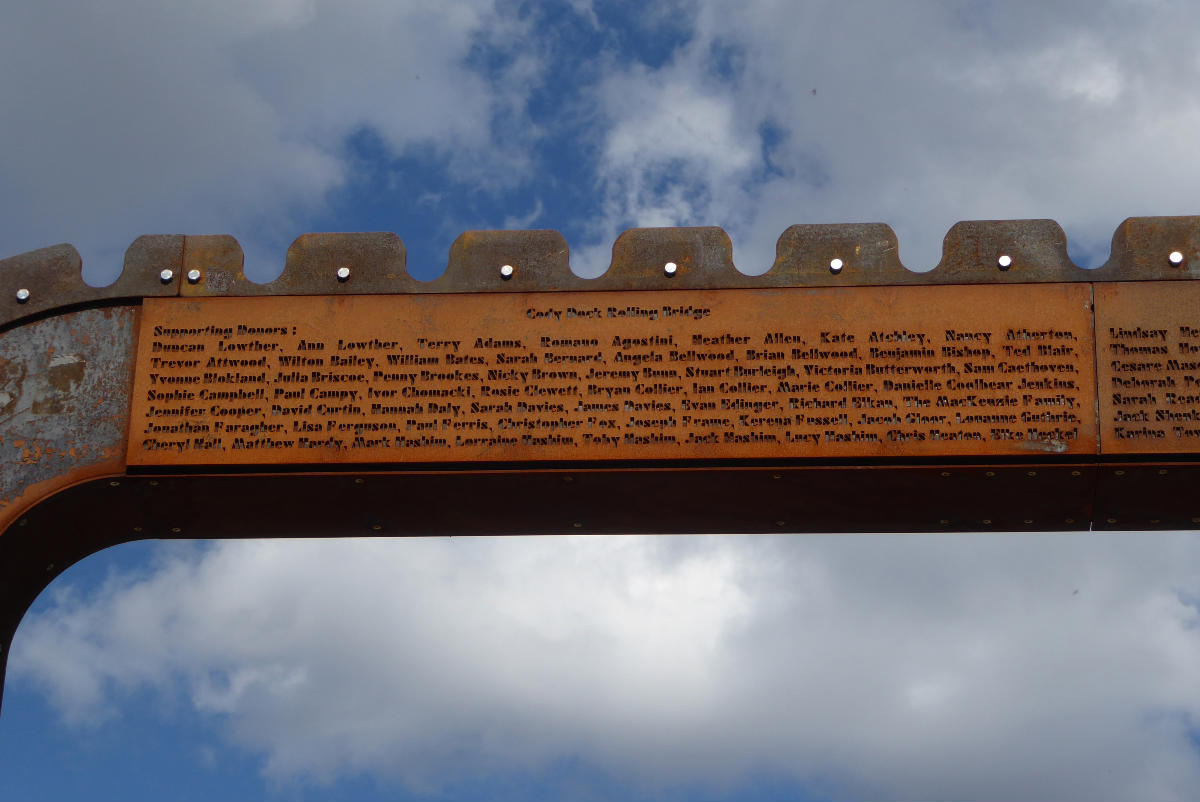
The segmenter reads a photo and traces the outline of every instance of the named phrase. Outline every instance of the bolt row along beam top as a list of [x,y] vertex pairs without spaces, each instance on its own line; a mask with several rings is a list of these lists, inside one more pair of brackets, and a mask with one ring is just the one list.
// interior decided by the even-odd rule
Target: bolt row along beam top
[[405,245],[397,235],[388,232],[303,234],[290,245],[281,276],[260,284],[245,277],[243,250],[231,235],[152,235],[139,237],[126,251],[123,272],[107,287],[89,287],[81,278],[81,257],[72,245],[57,245],[0,260],[0,326],[59,307],[123,298],[163,296],[221,296],[629,290],[1078,282],[1190,279],[1200,274],[1200,216],[1128,218],[1115,230],[1109,260],[1097,269],[1081,269],[1069,259],[1064,230],[1053,220],[966,221],[954,224],[945,236],[941,262],[927,273],[908,270],[900,261],[896,233],[886,224],[805,224],[788,227],[778,240],[774,265],[758,276],[735,268],[730,237],[719,227],[643,228],[625,230],[614,242],[609,270],[594,279],[572,273],[566,239],[554,230],[468,231],[452,243],[447,270],[435,280],[421,281],[407,273]]

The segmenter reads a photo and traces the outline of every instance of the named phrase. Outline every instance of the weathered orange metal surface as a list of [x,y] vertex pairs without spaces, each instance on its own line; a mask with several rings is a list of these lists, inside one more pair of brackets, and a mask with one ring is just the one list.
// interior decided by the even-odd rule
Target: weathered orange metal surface
[[37,320],[17,330],[0,333],[0,464],[18,466],[16,470],[0,471],[0,527],[5,527],[20,515],[28,505],[60,489],[89,478],[124,473],[133,349],[136,337],[136,311],[129,306],[81,310]]
[[1150,282],[1096,284],[1097,374],[1102,450],[1105,454],[1163,453],[1176,454],[1200,452],[1200,287],[1194,284]]
[[532,294],[147,299],[137,354],[128,457],[129,465],[161,465],[642,460],[1096,454],[1091,286],[1049,284],[1034,286],[801,288]]

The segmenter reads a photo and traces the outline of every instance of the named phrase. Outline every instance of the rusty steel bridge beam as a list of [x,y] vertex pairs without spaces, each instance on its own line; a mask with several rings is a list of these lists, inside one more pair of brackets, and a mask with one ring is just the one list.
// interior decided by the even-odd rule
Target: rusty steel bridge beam
[[959,222],[946,235],[941,263],[929,273],[910,272],[898,261],[896,235],[885,225],[796,225],[782,233],[772,269],[753,277],[734,268],[729,237],[719,228],[633,229],[617,238],[609,271],[589,280],[571,273],[566,241],[554,231],[466,232],[452,245],[447,272],[427,283],[408,275],[401,239],[390,233],[306,234],[292,243],[280,278],[262,285],[244,277],[242,248],[228,236],[147,236],[132,243],[119,280],[99,289],[83,284],[76,249],[62,244],[0,261],[0,680],[15,627],[38,593],[71,563],[108,546],[137,539],[596,533],[954,531],[1190,528],[1200,521],[1200,282],[1200,217],[1130,218],[1115,232],[1110,261],[1092,271],[1071,264],[1062,228],[1046,220]]

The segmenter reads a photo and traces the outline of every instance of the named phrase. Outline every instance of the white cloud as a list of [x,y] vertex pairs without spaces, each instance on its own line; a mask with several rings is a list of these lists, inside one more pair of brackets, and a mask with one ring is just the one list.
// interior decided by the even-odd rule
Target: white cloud
[[[53,1],[10,5],[0,12],[0,105],[6,117],[0,135],[0,251],[7,255],[61,241],[74,242],[84,253],[88,277],[102,283],[114,276],[125,247],[142,233],[235,233],[249,252],[248,266],[262,276],[281,266],[283,254],[264,251],[266,243],[296,236],[292,215],[319,207],[326,193],[345,181],[344,139],[356,130],[370,127],[397,153],[414,144],[427,144],[450,156],[452,168],[478,172],[482,152],[492,148],[489,124],[495,109],[519,110],[527,82],[507,82],[499,93],[464,63],[478,36],[490,31],[511,34],[519,30],[518,22],[497,23],[487,0],[450,3],[328,2],[324,0],[275,0],[267,4],[149,3],[136,0],[87,4]],[[527,56],[516,65],[527,79],[536,74],[536,62]]]
[[[658,71],[634,65],[609,77],[599,96],[612,123],[602,173],[609,223],[605,236],[630,219],[641,224],[719,224],[731,231],[740,268],[758,273],[773,261],[775,240],[790,223],[881,221],[898,229],[902,259],[913,269],[929,269],[939,260],[944,232],[959,219],[1052,217],[1083,247],[1103,260],[1114,227],[1127,216],[1196,213],[1190,188],[1200,177],[1192,135],[1200,116],[1192,88],[1200,77],[1187,37],[1200,21],[1200,10],[1187,3],[988,4],[759,3],[749,7],[720,0],[696,2],[694,36]],[[718,71],[719,54],[733,52],[735,68]],[[670,170],[677,180],[653,184],[654,171]],[[679,106],[678,120],[704,119],[693,126],[665,123]],[[761,137],[765,125],[781,139],[773,143]],[[709,113],[688,113],[699,97]],[[644,112],[648,104],[657,109],[657,120]],[[613,152],[637,157],[611,159]]]
[[65,715],[80,720],[120,708],[126,690],[145,687],[190,698],[197,712],[224,717],[231,740],[264,755],[265,770],[275,781],[328,780],[363,770],[426,790],[475,772],[539,770],[577,755],[646,789],[703,782],[719,788],[763,769],[804,782],[832,782],[851,796],[955,798],[1193,798],[1200,789],[1200,756],[1189,739],[1189,722],[1200,713],[1200,616],[1185,601],[1200,592],[1200,538],[1193,534],[1082,533],[1066,535],[530,538],[429,540],[228,542],[166,559],[151,575],[118,579],[91,598],[67,597],[22,625],[12,656],[13,678],[42,682]]
[[[1190,187],[1200,175],[1191,135],[1200,117],[1193,91],[1200,69],[1188,38],[1200,14],[1188,3],[1015,4],[945,3],[907,7],[853,3],[759,3],[750,8],[721,0],[702,0],[643,18],[646,27],[691,23],[691,35],[656,69],[607,53],[596,62],[607,66],[597,87],[581,86],[569,103],[597,109],[598,211],[583,242],[571,242],[580,272],[595,273],[607,265],[612,240],[624,225],[724,225],[734,238],[739,266],[756,273],[771,264],[777,236],[794,222],[884,221],[898,229],[902,256],[915,269],[932,267],[947,227],[961,218],[1054,217],[1088,249],[1102,256],[1115,225],[1128,215],[1192,213]],[[244,4],[114,2],[88,6],[54,0],[0,11],[0,186],[0,253],[9,254],[65,239],[82,247],[92,280],[108,279],[127,243],[146,232],[232,232],[244,242],[256,275],[270,274],[282,259],[275,246],[299,234],[296,222],[347,179],[346,135],[369,127],[396,153],[419,144],[448,159],[452,175],[485,189],[519,186],[554,166],[532,162],[531,144],[548,134],[525,113],[529,93],[545,85],[548,30],[537,30],[537,18],[497,12],[487,0],[409,4],[289,0]],[[490,82],[468,63],[480,41],[496,46],[510,60]],[[579,227],[552,208],[537,224],[561,228]],[[575,2],[575,11],[604,35],[591,3]]]
[[737,173],[751,165],[754,157],[737,136],[732,105],[729,98],[685,84],[671,83],[646,85],[644,76],[636,75],[606,89],[630,110],[629,116],[617,122],[607,139],[604,163],[612,167],[632,171],[644,169],[646,165],[673,159],[702,163],[718,178]]
[[[609,266],[611,242],[628,226],[654,227],[717,224],[709,217],[715,208],[725,208],[723,197],[744,195],[743,187],[760,161],[754,130],[738,117],[736,101],[724,87],[705,82],[692,72],[695,63],[687,66],[652,74],[640,67],[610,77],[601,85],[602,105],[612,117],[597,167],[603,186],[603,214],[591,227],[591,234],[600,243],[580,248],[572,259],[574,269],[584,275],[597,275]],[[740,221],[725,219],[724,225]]]

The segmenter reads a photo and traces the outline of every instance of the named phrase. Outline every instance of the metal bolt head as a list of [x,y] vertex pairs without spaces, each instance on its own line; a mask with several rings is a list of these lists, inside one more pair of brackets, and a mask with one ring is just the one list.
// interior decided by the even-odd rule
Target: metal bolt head
[[162,269],[159,274],[160,280],[164,283],[168,283],[172,281],[174,277],[174,271],[171,269]]
[[337,268],[336,275],[338,282],[345,282],[350,278],[351,272],[349,267],[344,266]]
[[195,284],[199,282],[201,278],[201,272],[197,269],[190,269],[187,274],[187,279],[191,284]]
[[997,260],[997,266],[1002,270],[1007,270],[1013,263],[1012,257],[1006,254],[1001,254]]
[[20,303],[24,303],[28,301],[31,296],[31,292],[26,288],[19,288],[15,294],[16,300]]
[[499,271],[502,278],[506,280],[510,279],[513,275],[515,271],[512,265],[504,264],[506,265],[501,266],[500,271]]
[[676,263],[672,262],[667,262],[664,266],[664,275],[671,276],[675,275],[678,269]]
[[829,264],[829,269],[831,273],[836,274],[841,272],[844,267],[844,263],[842,259],[838,258],[833,258]]
[[1182,252],[1176,250],[1171,252],[1168,257],[1169,263],[1173,266],[1181,266],[1184,260],[1184,256]]

